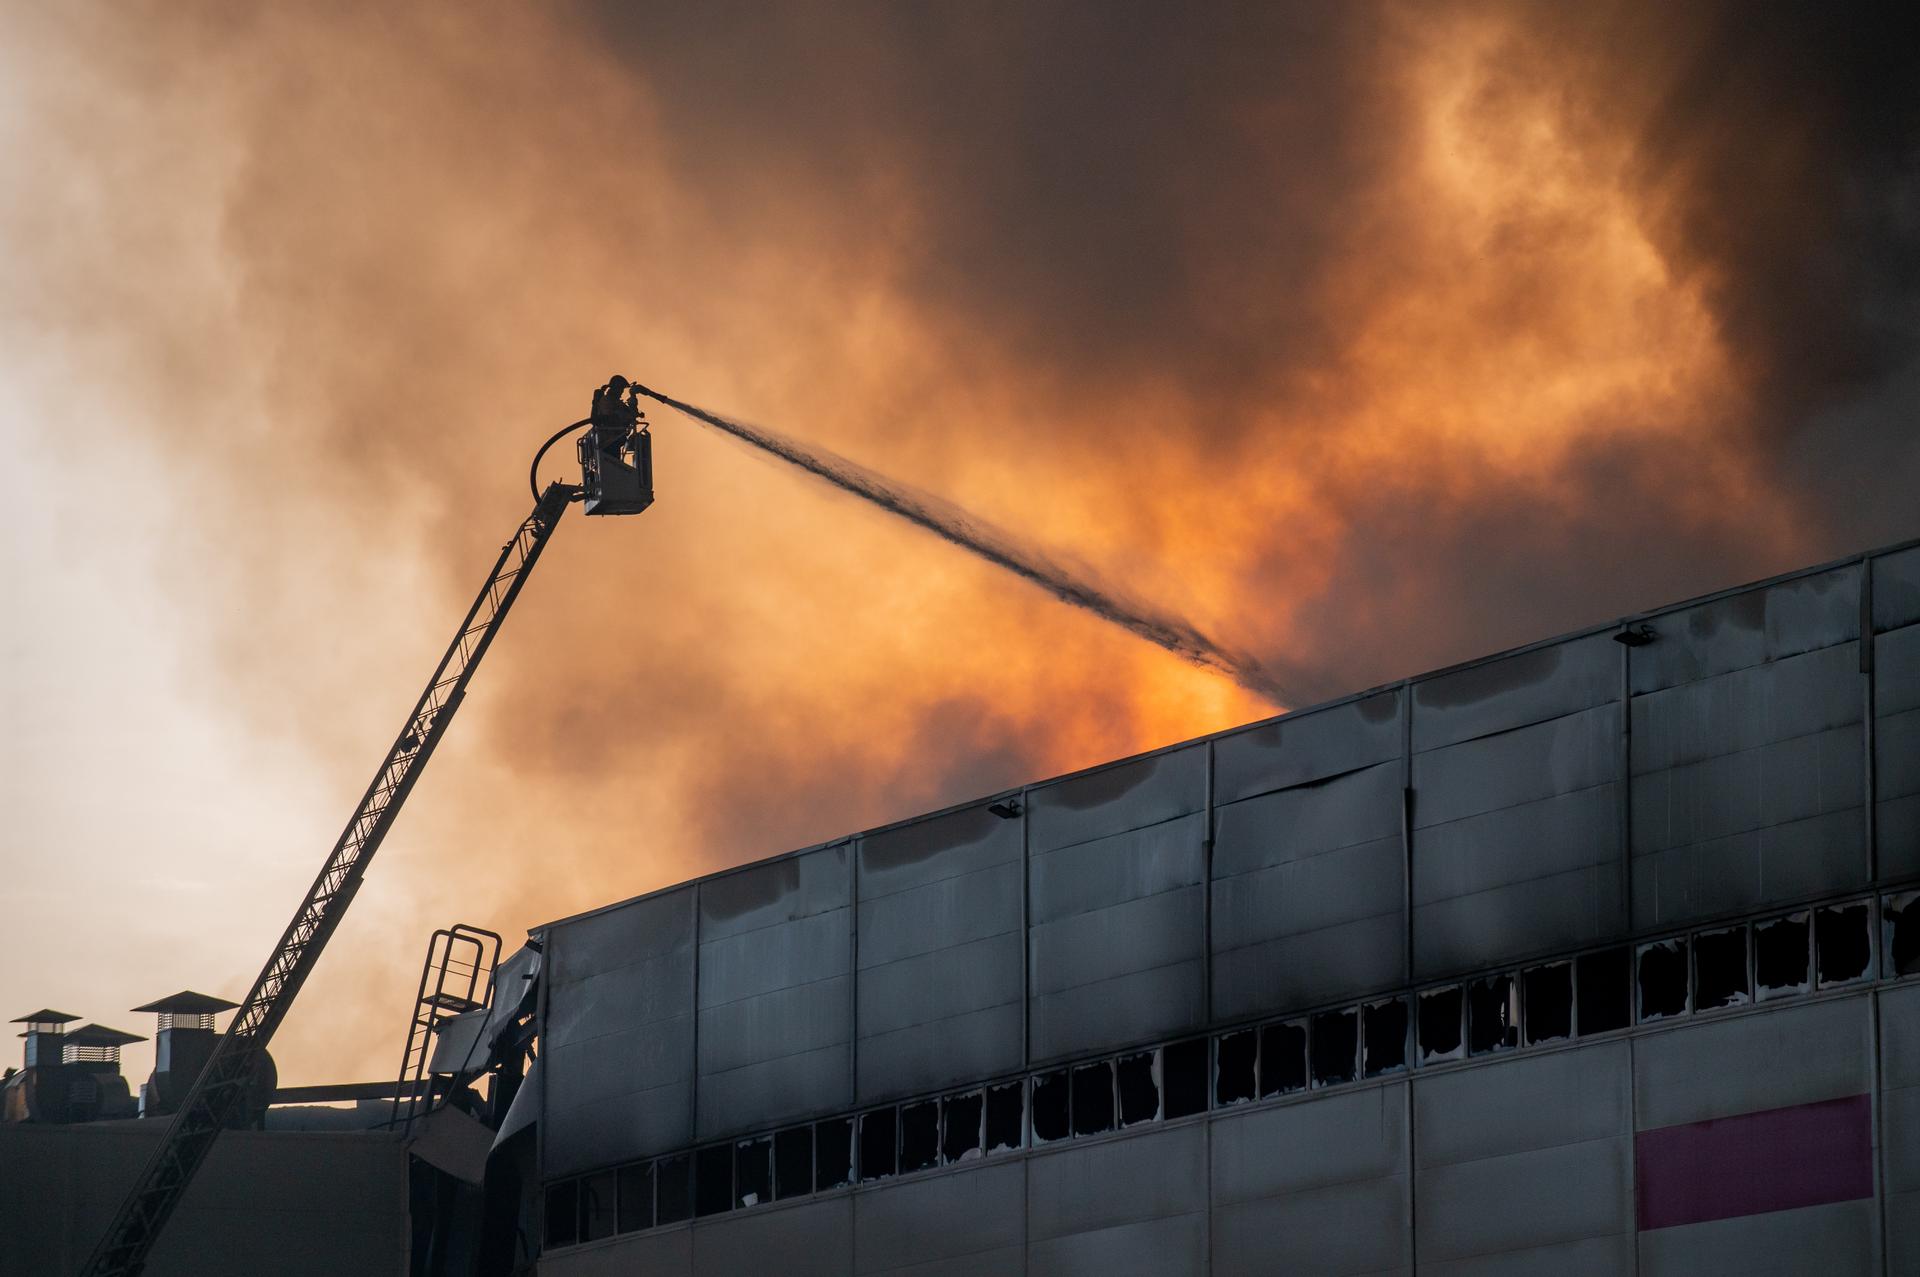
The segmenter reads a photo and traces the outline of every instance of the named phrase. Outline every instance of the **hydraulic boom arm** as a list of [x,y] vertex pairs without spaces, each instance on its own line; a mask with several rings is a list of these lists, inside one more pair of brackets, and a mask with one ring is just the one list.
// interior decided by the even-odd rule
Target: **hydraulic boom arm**
[[151,1248],[221,1129],[228,1125],[247,1092],[266,1047],[360,885],[368,865],[463,700],[467,686],[569,503],[582,498],[589,513],[637,513],[651,503],[650,441],[621,379],[617,378],[597,396],[581,448],[585,486],[549,483],[510,539],[300,907],[200,1075],[173,1118],[166,1135],[95,1250],[85,1272],[90,1277],[130,1277],[141,1272]]

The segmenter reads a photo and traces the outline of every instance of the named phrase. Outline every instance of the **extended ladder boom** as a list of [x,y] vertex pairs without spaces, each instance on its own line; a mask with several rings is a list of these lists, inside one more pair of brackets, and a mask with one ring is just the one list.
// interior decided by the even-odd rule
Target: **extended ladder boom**
[[582,492],[572,484],[551,483],[504,547],[490,575],[276,949],[171,1122],[165,1136],[94,1253],[85,1272],[91,1277],[128,1277],[141,1271],[152,1245],[214,1141],[247,1094],[263,1052],[362,881],[366,869],[462,701],[468,684],[567,506]]

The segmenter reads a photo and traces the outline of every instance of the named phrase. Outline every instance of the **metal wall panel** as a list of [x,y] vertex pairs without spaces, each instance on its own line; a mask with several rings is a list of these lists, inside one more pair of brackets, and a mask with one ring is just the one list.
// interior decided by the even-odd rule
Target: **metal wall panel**
[[695,889],[690,885],[556,926],[547,932],[547,1008],[541,1040],[547,1104],[542,1129],[544,1173],[560,1175],[665,1151],[690,1143],[694,1060],[694,975]]
[[975,1080],[1021,1067],[1024,1014],[1022,962],[1023,821],[996,817],[982,805],[867,836],[857,845],[857,1096],[861,1103]]
[[1339,775],[1400,757],[1403,747],[1402,690],[1393,689],[1335,706],[1285,715],[1272,721],[1218,738],[1214,743],[1214,803],[1222,804]]
[[1031,852],[1039,853],[1129,830],[1143,828],[1206,808],[1206,746],[1201,744],[1105,768],[1028,791],[1026,804]]
[[[1864,750],[1858,647],[1851,641],[1639,695],[1632,703],[1632,777],[1633,919],[1638,927],[1660,926],[1865,882],[1867,868],[1863,814]],[[1664,639],[1633,653],[1656,651]]]
[[[1626,930],[1619,828],[1620,725],[1618,703],[1608,703],[1413,755],[1413,960],[1417,977],[1441,975],[1605,939]],[[1549,703],[1550,686],[1531,686],[1524,705],[1537,711],[1598,690],[1584,663],[1569,665],[1575,684]]]
[[1650,622],[1658,637],[1655,642],[1629,651],[1630,689],[1637,696],[1856,640],[1859,636],[1859,566],[1848,565],[1762,588],[1752,589],[1656,616]]
[[1881,1191],[1884,1196],[1889,1273],[1920,1274],[1920,984],[1885,991],[1879,996],[1881,1092],[1880,1103]]
[[1419,681],[1413,687],[1412,750],[1420,753],[1554,719],[1620,699],[1620,648],[1607,634],[1596,634],[1551,644]]
[[1698,1277],[1702,1274],[1737,1274],[1741,1277],[1803,1277],[1807,1274],[1868,1274],[1878,1272],[1874,1236],[1878,1228],[1874,1201],[1860,1200],[1642,1232],[1638,1238],[1640,1277]]
[[1420,1270],[1432,1273],[1622,1271],[1631,1267],[1633,1242],[1631,1069],[1628,1044],[1617,1042],[1421,1078],[1414,1083],[1418,1160],[1416,1237]]
[[1214,1118],[1211,1151],[1212,1201],[1212,1272],[1218,1277],[1291,1272],[1335,1275],[1410,1271],[1412,1259],[1410,1184],[1407,1147],[1408,1089],[1405,1083],[1332,1094],[1299,1103]]
[[1875,631],[1887,631],[1920,622],[1920,545],[1872,559],[1872,623]]
[[1879,875],[1890,880],[1920,875],[1920,624],[1913,624],[1878,635],[1875,639],[1874,699],[1876,833]]
[[1666,1127],[1864,1094],[1872,1090],[1869,1003],[1864,995],[1795,1006],[1644,1035],[1636,1041],[1634,1054],[1636,1131]]
[[663,1231],[632,1235],[608,1243],[543,1255],[538,1262],[537,1271],[543,1277],[692,1277],[692,1230],[686,1226]]
[[735,1213],[697,1221],[692,1231],[693,1274],[697,1277],[737,1277],[741,1274],[776,1271],[784,1277],[842,1277],[852,1271],[853,1203],[850,1197],[841,1196],[793,1205]]
[[1204,989],[1206,746],[1201,744],[1031,791],[1027,805],[1028,839],[1030,1053],[1037,1061],[1134,1043],[1195,1029],[1205,1022]]
[[930,1277],[934,1274],[1017,1274],[1025,1271],[1023,1251],[1026,1203],[1026,1164],[1022,1159],[1008,1162],[977,1164],[953,1173],[861,1191],[855,1198],[855,1274]]
[[1212,873],[1213,1015],[1229,1021],[1353,996],[1398,983],[1404,976],[1405,857],[1402,841],[1402,771],[1398,759],[1225,805],[1216,811]]
[[853,998],[849,846],[840,844],[703,881],[699,897],[697,1138],[702,1140],[771,1126],[795,1117],[851,1106]]
[[1028,1160],[1028,1265],[1034,1277],[1067,1274],[1107,1277],[1129,1274],[1155,1275],[1206,1270],[1207,1134],[1204,1125],[1189,1125],[1032,1155]]

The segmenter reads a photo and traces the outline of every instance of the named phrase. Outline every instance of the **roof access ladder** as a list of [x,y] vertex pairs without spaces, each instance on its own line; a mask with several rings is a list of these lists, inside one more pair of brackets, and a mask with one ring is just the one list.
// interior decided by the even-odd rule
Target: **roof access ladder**
[[423,967],[388,1126],[405,1135],[417,1116],[423,1116],[433,1104],[428,1072],[437,1030],[447,1019],[491,1006],[502,941],[497,933],[462,923],[433,931]]

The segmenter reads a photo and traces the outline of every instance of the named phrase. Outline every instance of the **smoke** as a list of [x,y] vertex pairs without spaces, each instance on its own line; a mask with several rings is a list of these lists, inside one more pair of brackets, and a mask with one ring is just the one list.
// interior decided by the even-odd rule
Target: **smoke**
[[[184,986],[231,994],[251,976],[523,504],[529,424],[583,416],[591,388],[631,358],[686,395],[884,468],[889,492],[944,494],[1009,558],[1046,567],[1275,676],[1292,706],[1911,534],[1920,449],[1920,211],[1915,210],[1919,9],[1789,3],[1466,0],[1184,8],[1157,3],[708,5],[277,6],[77,0],[0,8],[0,393],[24,533],[8,544],[10,754],[5,802],[35,855],[12,883],[32,911],[0,918],[0,967],[16,1004],[107,1014]],[[696,874],[1265,715],[1274,701],[1006,575],[1004,567],[742,461],[734,440],[688,429],[657,438],[658,503],[640,520],[583,521],[557,538],[278,1046],[289,1081],[375,1077],[390,1065],[424,934],[455,919],[513,930]],[[92,918],[140,919],[82,947],[51,989],[45,960]]]
[[1110,585],[1097,584],[1009,534],[933,494],[915,490],[823,449],[810,449],[763,427],[750,426],[637,384],[633,390],[798,467],[1032,583],[1069,605],[1082,608],[1199,666],[1219,672],[1278,706],[1287,703],[1287,694],[1267,671],[1249,658],[1228,651],[1191,624],[1142,602],[1126,600]]

